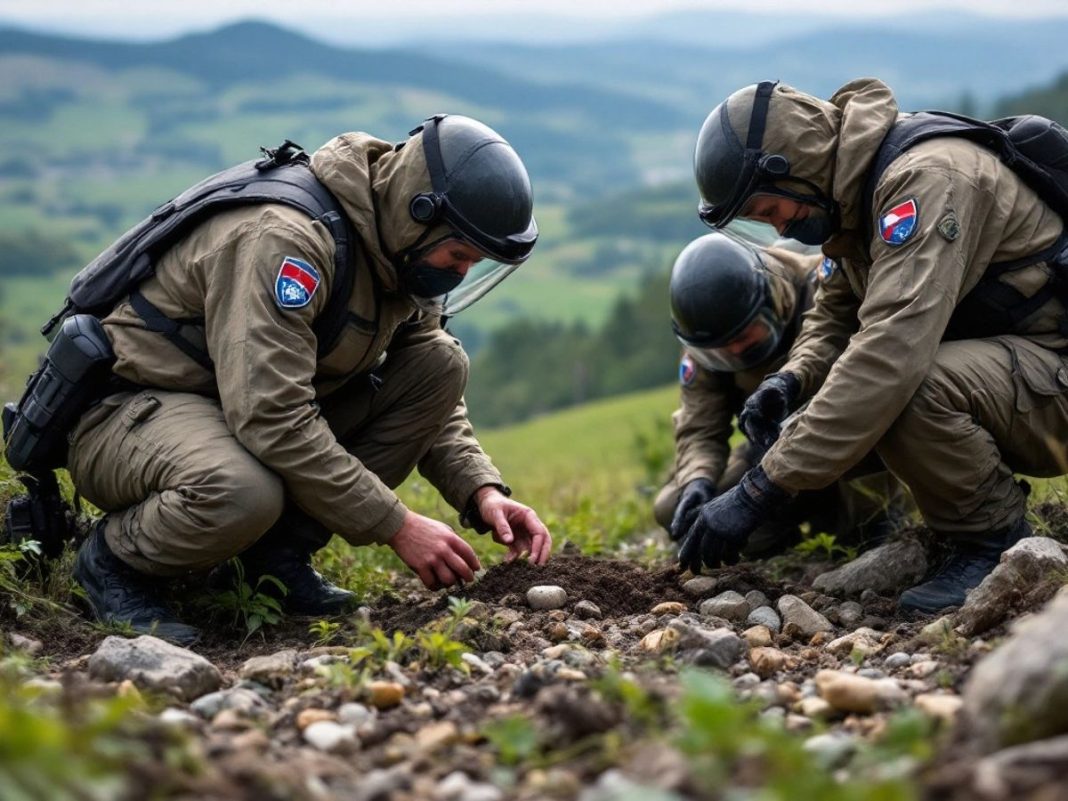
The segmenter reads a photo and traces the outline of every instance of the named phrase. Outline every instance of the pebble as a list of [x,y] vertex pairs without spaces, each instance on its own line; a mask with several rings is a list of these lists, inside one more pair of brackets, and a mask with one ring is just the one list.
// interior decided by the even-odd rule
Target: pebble
[[801,700],[798,705],[798,710],[807,718],[821,720],[827,719],[833,716],[835,712],[834,708],[825,700],[819,697],[806,697]]
[[743,596],[734,591],[727,591],[700,603],[699,610],[702,617],[720,617],[733,622],[744,622],[751,611],[749,604]]
[[710,576],[699,576],[687,580],[682,586],[683,592],[688,596],[694,598],[698,598],[714,591],[718,583],[718,579]]
[[926,678],[937,672],[940,668],[940,664],[936,661],[932,660],[926,660],[914,663],[909,668],[909,674],[915,678],[920,679]]
[[860,628],[830,642],[825,646],[825,650],[830,653],[841,656],[851,656],[855,653],[863,657],[870,656],[883,650],[884,646],[880,641],[881,635],[872,629],[866,628]]
[[472,669],[477,671],[485,675],[493,675],[494,669],[482,659],[475,654],[468,652],[461,654],[461,660]]
[[888,656],[884,661],[884,665],[888,670],[892,670],[907,666],[911,664],[911,656],[904,652],[896,652]]
[[859,603],[852,601],[847,601],[838,606],[838,618],[841,625],[847,628],[852,628],[863,620],[865,613],[863,608]]
[[405,688],[400,684],[395,682],[371,681],[368,686],[371,704],[378,709],[389,708],[400,704],[405,694]]
[[573,607],[573,612],[574,616],[580,619],[588,619],[599,620],[603,618],[603,614],[600,608],[592,602],[587,600],[581,600]]
[[686,605],[680,602],[663,602],[656,605],[651,609],[650,613],[659,616],[668,615],[677,616],[682,614],[687,611]]
[[565,623],[562,622],[550,623],[546,628],[545,634],[551,641],[560,642],[568,639],[570,634],[569,630]]
[[783,619],[783,633],[795,639],[809,639],[818,633],[831,631],[833,627],[825,617],[813,609],[799,597],[791,595],[783,595],[778,602],[778,610]]
[[309,725],[302,733],[303,739],[315,749],[329,753],[346,753],[356,750],[359,744],[353,727],[341,725],[334,721],[320,720]]
[[939,693],[940,694],[931,693],[918,695],[914,700],[915,707],[928,716],[939,720],[947,725],[953,724],[963,705],[963,700],[959,696]]
[[647,633],[640,642],[640,649],[646,652],[659,654],[674,647],[678,640],[678,634],[674,630],[668,629],[660,629]]
[[777,649],[769,647],[757,647],[751,649],[748,656],[749,661],[755,673],[762,678],[768,678],[783,668],[786,662],[786,655]]
[[159,714],[159,719],[162,723],[180,728],[193,729],[199,726],[201,722],[199,718],[185,710],[180,709],[173,707],[168,707]]
[[254,751],[259,752],[266,751],[270,746],[270,740],[267,734],[259,728],[253,728],[235,735],[230,738],[230,743],[235,751]]
[[434,796],[437,801],[500,801],[503,797],[503,791],[489,784],[476,782],[461,771],[453,771],[438,783],[434,791]]
[[296,722],[297,729],[302,731],[314,723],[322,721],[336,721],[336,716],[334,712],[328,710],[317,708],[308,708],[303,710],[297,715]]
[[746,672],[733,680],[732,684],[737,690],[742,691],[751,690],[760,684],[761,678],[756,673],[750,672]]
[[770,606],[770,601],[764,593],[758,590],[751,590],[745,594],[745,598],[751,609],[756,609],[765,606]]
[[425,726],[418,730],[414,737],[416,746],[425,753],[434,753],[442,748],[455,742],[459,739],[459,731],[457,725],[451,721],[439,721]]
[[837,769],[847,764],[857,749],[857,742],[849,735],[830,733],[825,733],[808,738],[803,745],[804,750],[810,753],[827,769]]
[[869,679],[841,671],[821,670],[816,675],[815,680],[818,692],[831,706],[840,711],[867,714],[902,704],[908,700],[908,696],[893,679]]
[[754,608],[748,615],[745,622],[749,626],[759,625],[764,626],[773,632],[778,633],[781,629],[781,620],[778,614],[770,606],[765,605]]
[[363,704],[350,702],[341,705],[337,711],[337,719],[340,724],[357,727],[375,718],[375,712]]
[[557,609],[565,605],[567,598],[567,593],[563,588],[555,585],[540,585],[529,588],[525,596],[530,607],[537,610],[546,610]]
[[767,626],[761,625],[757,625],[745,630],[742,635],[750,647],[761,647],[771,645],[773,641],[772,632]]
[[270,687],[279,688],[284,682],[285,678],[293,673],[297,664],[297,652],[291,648],[270,655],[253,657],[242,664],[238,671],[238,675],[244,679],[255,681]]

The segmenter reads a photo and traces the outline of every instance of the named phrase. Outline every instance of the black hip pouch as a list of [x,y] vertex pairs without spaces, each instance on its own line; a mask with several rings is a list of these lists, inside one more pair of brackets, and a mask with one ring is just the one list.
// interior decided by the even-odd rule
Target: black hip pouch
[[105,394],[115,357],[100,320],[90,315],[78,314],[67,318],[47,351],[42,366],[28,378],[26,390],[17,405],[9,403],[4,407],[3,420],[6,459],[14,470],[34,473],[63,467],[66,463],[69,433],[89,406]]

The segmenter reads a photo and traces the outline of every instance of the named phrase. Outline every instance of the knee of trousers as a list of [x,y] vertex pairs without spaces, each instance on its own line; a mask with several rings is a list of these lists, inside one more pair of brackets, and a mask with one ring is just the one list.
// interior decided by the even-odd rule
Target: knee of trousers
[[215,559],[221,561],[237,554],[260,539],[281,516],[284,508],[284,485],[280,477],[261,464],[251,459],[244,463],[228,466],[221,466],[206,476],[197,493],[204,501],[192,512],[205,532],[210,532],[210,536],[204,538],[204,547],[212,551]]
[[469,377],[470,365],[468,356],[460,345],[458,341],[446,335],[436,346],[435,360],[437,364],[436,374],[446,400],[451,401],[450,408],[456,405],[465,392]]

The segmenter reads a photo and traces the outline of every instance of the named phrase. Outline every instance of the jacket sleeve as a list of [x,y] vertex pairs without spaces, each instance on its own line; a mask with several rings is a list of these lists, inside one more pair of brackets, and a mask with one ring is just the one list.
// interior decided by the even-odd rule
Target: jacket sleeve
[[[928,165],[921,169],[911,165],[885,175],[877,190],[874,204],[877,214],[912,197],[920,212],[914,233],[902,245],[889,245],[876,232],[871,245],[872,258],[866,294],[858,310],[859,328],[829,372],[827,379],[806,408],[785,427],[783,434],[761,462],[771,480],[790,492],[825,487],[865,456],[899,416],[928,373],[954,307],[985,267],[974,263],[980,238],[1000,236],[989,219],[996,204],[993,192],[978,185],[972,176],[946,165]],[[936,231],[940,219],[954,211],[962,223],[959,235],[950,239]],[[811,333],[802,347],[812,348]],[[825,306],[824,312],[829,318],[832,309]]]
[[813,307],[804,314],[801,329],[790,351],[787,362],[779,371],[793,373],[801,381],[801,397],[809,397],[822,385],[834,363],[845,349],[850,337],[857,329],[859,303],[841,269],[835,268],[830,276],[821,280],[815,294]]
[[675,443],[675,479],[680,488],[696,478],[706,478],[717,485],[725,468],[729,452],[729,440],[733,430],[732,419],[735,410],[731,408],[731,391],[733,384],[731,376],[721,373],[715,373],[695,364],[695,376],[690,384],[682,383],[680,390],[680,407],[673,415]]
[[[444,499],[456,510],[463,513],[476,490],[485,485],[496,485],[506,489],[501,475],[479,444],[468,417],[466,405],[462,396],[427,452],[418,463],[418,470],[441,494]],[[437,343],[431,352],[435,358],[450,362],[460,361],[466,382],[468,363],[467,357],[458,341],[441,328],[437,318],[428,316],[417,326],[408,327],[392,341],[390,349]]]
[[[215,263],[206,271],[205,327],[209,351],[214,363],[221,403],[228,427],[247,450],[284,480],[287,493],[304,510],[354,545],[388,541],[399,529],[406,511],[396,495],[339,444],[317,407],[312,383],[316,368],[316,338],[311,326],[329,296],[333,247],[328,234],[307,223],[298,223],[285,211],[266,207],[255,223],[245,224],[226,246],[231,263]],[[322,279],[308,304],[300,308],[283,308],[275,296],[275,281],[286,257],[301,259],[318,272]]]

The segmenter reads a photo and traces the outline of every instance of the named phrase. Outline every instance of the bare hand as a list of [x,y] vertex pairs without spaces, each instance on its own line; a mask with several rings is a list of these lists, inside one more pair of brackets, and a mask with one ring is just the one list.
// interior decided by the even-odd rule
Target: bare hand
[[480,569],[481,565],[473,549],[447,525],[408,510],[401,528],[389,543],[398,556],[415,572],[428,589],[436,589],[474,580],[474,572]]
[[511,561],[528,553],[532,562],[537,565],[543,565],[549,557],[552,546],[551,534],[533,509],[509,498],[492,485],[478,489],[475,495],[482,520],[491,527],[493,540],[508,547],[509,551],[506,561]]

